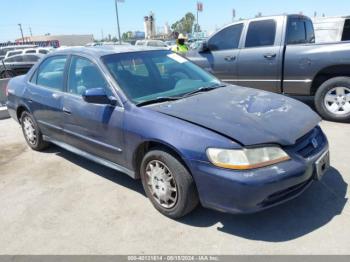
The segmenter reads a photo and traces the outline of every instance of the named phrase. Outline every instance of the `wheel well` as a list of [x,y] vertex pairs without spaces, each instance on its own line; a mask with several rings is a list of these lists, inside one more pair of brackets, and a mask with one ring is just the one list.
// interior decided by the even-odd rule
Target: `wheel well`
[[324,69],[319,72],[314,79],[312,83],[311,90],[311,95],[315,95],[316,92],[321,85],[326,81],[332,78],[336,77],[345,76],[350,77],[350,66],[348,65],[339,65],[335,66],[331,66]]
[[21,116],[23,112],[27,110],[24,106],[20,106],[17,108],[17,112],[16,113],[18,121],[20,122]]
[[158,149],[162,149],[167,152],[171,154],[175,157],[188,169],[187,165],[186,164],[178,152],[169,146],[163,143],[159,142],[151,141],[146,141],[148,142],[144,142],[138,146],[134,154],[133,159],[133,167],[135,171],[136,177],[139,178],[140,176],[139,171],[142,160],[146,153],[153,149],[157,148]]

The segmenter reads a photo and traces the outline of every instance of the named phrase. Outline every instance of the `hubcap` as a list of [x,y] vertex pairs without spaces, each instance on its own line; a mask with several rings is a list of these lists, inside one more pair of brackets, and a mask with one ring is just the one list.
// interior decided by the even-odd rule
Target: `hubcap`
[[324,101],[325,106],[329,112],[333,114],[340,115],[344,115],[350,113],[350,88],[344,87],[335,87],[330,90],[329,90],[325,96]]
[[32,145],[35,145],[37,140],[37,136],[36,131],[34,125],[32,121],[29,117],[25,117],[23,120],[23,126],[24,132],[28,142]]
[[168,167],[162,162],[157,160],[152,160],[154,161],[149,162],[146,168],[146,181],[149,189],[154,199],[163,207],[168,209],[174,207],[176,203],[178,196],[178,192],[176,183],[174,178]]

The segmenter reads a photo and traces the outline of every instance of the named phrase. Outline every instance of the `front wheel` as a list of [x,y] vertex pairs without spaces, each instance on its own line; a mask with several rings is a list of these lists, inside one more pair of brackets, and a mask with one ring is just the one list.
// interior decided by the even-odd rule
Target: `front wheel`
[[346,122],[350,120],[350,77],[336,77],[328,80],[323,83],[318,89],[315,95],[315,106],[317,110],[324,119],[334,121]]
[[141,164],[141,178],[145,192],[155,208],[163,214],[171,218],[179,218],[191,212],[198,204],[198,196],[194,181],[191,175],[184,165],[173,155],[163,150],[152,150],[145,155]]

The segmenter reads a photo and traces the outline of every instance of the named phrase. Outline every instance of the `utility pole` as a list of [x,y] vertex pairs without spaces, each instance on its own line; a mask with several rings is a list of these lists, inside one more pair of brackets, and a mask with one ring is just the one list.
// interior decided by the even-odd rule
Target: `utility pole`
[[22,38],[22,43],[24,43],[24,37],[22,28],[22,24],[20,23],[17,25],[19,26]]
[[29,27],[30,36],[33,36],[31,27]]
[[121,44],[122,43],[121,38],[120,28],[119,19],[118,6],[118,2],[122,2],[125,0],[115,0],[116,16],[117,20],[118,34],[119,43]]

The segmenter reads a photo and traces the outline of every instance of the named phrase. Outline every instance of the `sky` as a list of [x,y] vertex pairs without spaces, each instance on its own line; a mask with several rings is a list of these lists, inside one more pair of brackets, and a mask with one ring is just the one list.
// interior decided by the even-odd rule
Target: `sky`
[[[11,41],[21,37],[18,23],[22,24],[24,35],[29,35],[29,27],[34,35],[51,34],[93,34],[96,39],[101,39],[102,33],[106,37],[109,33],[113,36],[117,35],[117,29],[114,0],[60,0],[56,1],[48,0],[0,0],[0,42]],[[271,0],[202,0],[204,7],[203,12],[199,14],[199,23],[204,30],[211,32],[232,21],[232,9],[236,9],[236,18],[247,18],[254,17],[259,11],[264,15],[270,15],[286,13],[298,13],[302,11],[305,15],[313,16],[315,11],[320,15],[324,14],[328,16],[350,15],[350,7],[349,0],[297,0],[291,1]],[[157,28],[163,28],[166,21],[170,25],[182,17],[188,12],[196,12],[196,0],[126,0],[119,4],[120,24],[122,32],[139,30],[143,31],[143,17],[151,11],[155,13]]]

